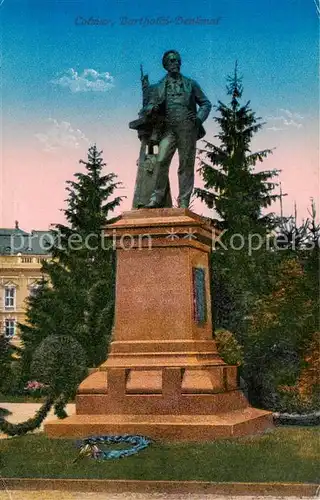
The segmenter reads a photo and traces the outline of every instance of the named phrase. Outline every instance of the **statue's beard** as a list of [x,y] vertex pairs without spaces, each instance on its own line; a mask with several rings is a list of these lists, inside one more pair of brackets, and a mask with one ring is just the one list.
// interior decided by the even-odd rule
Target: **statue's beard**
[[173,74],[178,74],[180,71],[180,67],[181,66],[177,65],[175,66],[174,66],[168,69],[168,73]]

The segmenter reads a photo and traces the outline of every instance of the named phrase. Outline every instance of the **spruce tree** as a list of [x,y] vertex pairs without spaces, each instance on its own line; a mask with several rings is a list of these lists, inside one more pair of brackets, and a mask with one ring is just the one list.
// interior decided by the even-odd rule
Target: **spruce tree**
[[264,125],[251,109],[249,100],[244,106],[240,104],[243,91],[242,78],[238,76],[237,63],[233,76],[228,76],[227,95],[232,97],[229,106],[219,100],[215,108],[220,115],[214,117],[215,122],[220,126],[220,131],[215,137],[219,139],[221,145],[216,145],[208,141],[204,141],[205,147],[199,151],[200,155],[200,166],[199,170],[204,182],[204,189],[196,188],[194,193],[210,208],[214,208],[220,218],[214,221],[219,228],[244,233],[251,231],[259,231],[263,228],[267,229],[272,222],[273,214],[262,215],[262,209],[268,207],[279,197],[271,192],[276,185],[270,180],[279,174],[278,170],[255,172],[253,168],[257,162],[262,162],[273,150],[267,149],[252,153],[249,146],[253,137]]
[[80,343],[86,353],[88,366],[96,366],[106,358],[108,342],[110,338],[113,318],[114,300],[115,258],[111,240],[107,241],[103,235],[102,228],[115,220],[109,216],[119,206],[123,197],[114,195],[115,190],[121,187],[121,183],[117,181],[114,173],[103,174],[103,170],[106,165],[103,161],[101,152],[95,145],[89,148],[87,161],[79,160],[85,167],[85,172],[76,172],[74,181],[67,181],[67,208],[63,211],[68,224],[56,224],[52,233],[54,244],[49,249],[53,259],[43,262],[42,270],[48,277],[41,282],[36,295],[28,299],[27,316],[27,323],[20,325],[21,337],[24,348],[22,358],[25,376],[28,375],[33,352],[48,335],[72,336]]
[[[250,100],[242,106],[241,101],[243,90],[242,79],[239,75],[236,63],[234,75],[227,77],[227,95],[232,97],[230,103],[226,104],[219,100],[215,108],[219,114],[213,118],[221,130],[214,137],[218,139],[219,143],[204,141],[204,148],[199,150],[200,167],[199,172],[204,182],[204,188],[195,188],[195,195],[218,214],[219,218],[212,217],[215,226],[222,230],[222,235],[214,247],[215,251],[212,256],[212,274],[213,318],[215,326],[230,329],[241,341],[246,328],[246,318],[250,313],[250,308],[258,295],[267,291],[270,284],[268,266],[272,266],[271,259],[265,257],[266,239],[270,230],[277,223],[273,213],[263,214],[263,209],[268,208],[279,196],[271,193],[276,185],[273,180],[279,173],[277,169],[258,172],[253,169],[257,163],[263,161],[273,150],[267,149],[255,152],[251,152],[251,141],[255,134],[262,128],[263,124],[250,107]],[[253,243],[256,247],[260,236],[260,248],[253,252],[250,248],[250,238],[255,238]]]

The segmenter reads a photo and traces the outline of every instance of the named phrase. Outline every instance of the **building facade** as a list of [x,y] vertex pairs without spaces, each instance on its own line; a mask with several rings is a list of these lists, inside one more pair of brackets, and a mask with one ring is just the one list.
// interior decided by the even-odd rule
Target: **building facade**
[[52,236],[50,231],[33,231],[30,233],[21,230],[16,222],[15,228],[0,228],[0,332],[13,343],[19,345],[19,334],[17,324],[25,322],[26,304],[26,300],[28,296],[36,293],[38,281],[44,276],[41,270],[43,259],[50,259],[50,243],[52,243]]

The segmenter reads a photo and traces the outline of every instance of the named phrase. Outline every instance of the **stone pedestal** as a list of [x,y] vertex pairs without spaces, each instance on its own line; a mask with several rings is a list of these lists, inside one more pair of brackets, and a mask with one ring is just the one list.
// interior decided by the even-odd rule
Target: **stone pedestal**
[[117,245],[117,270],[114,336],[107,360],[79,386],[76,398],[76,415],[60,420],[48,422],[45,426],[45,431],[49,437],[83,436],[106,434],[143,434],[152,438],[167,440],[206,441],[221,437],[239,436],[264,430],[272,425],[271,413],[250,407],[238,385],[237,368],[225,364],[219,356],[212,335],[209,256],[214,234],[203,218],[186,209],[144,209],[125,212],[120,220],[106,229]]

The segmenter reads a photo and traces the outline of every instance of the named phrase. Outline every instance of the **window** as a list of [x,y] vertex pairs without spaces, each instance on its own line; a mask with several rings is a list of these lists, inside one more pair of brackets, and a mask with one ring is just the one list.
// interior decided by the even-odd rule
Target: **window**
[[5,309],[14,309],[15,307],[16,291],[15,287],[11,286],[7,286],[6,288],[5,286],[5,299],[4,297],[5,305]]
[[21,262],[24,263],[32,263],[32,258],[30,257],[22,257]]
[[32,284],[29,288],[29,292],[31,297],[35,297],[39,292],[41,287],[41,285],[37,284]]
[[38,257],[37,260],[38,263],[43,263],[41,262],[48,260],[44,257]]
[[11,338],[14,336],[15,332],[15,320],[13,319],[6,319],[5,322],[5,327],[4,336],[7,338]]

